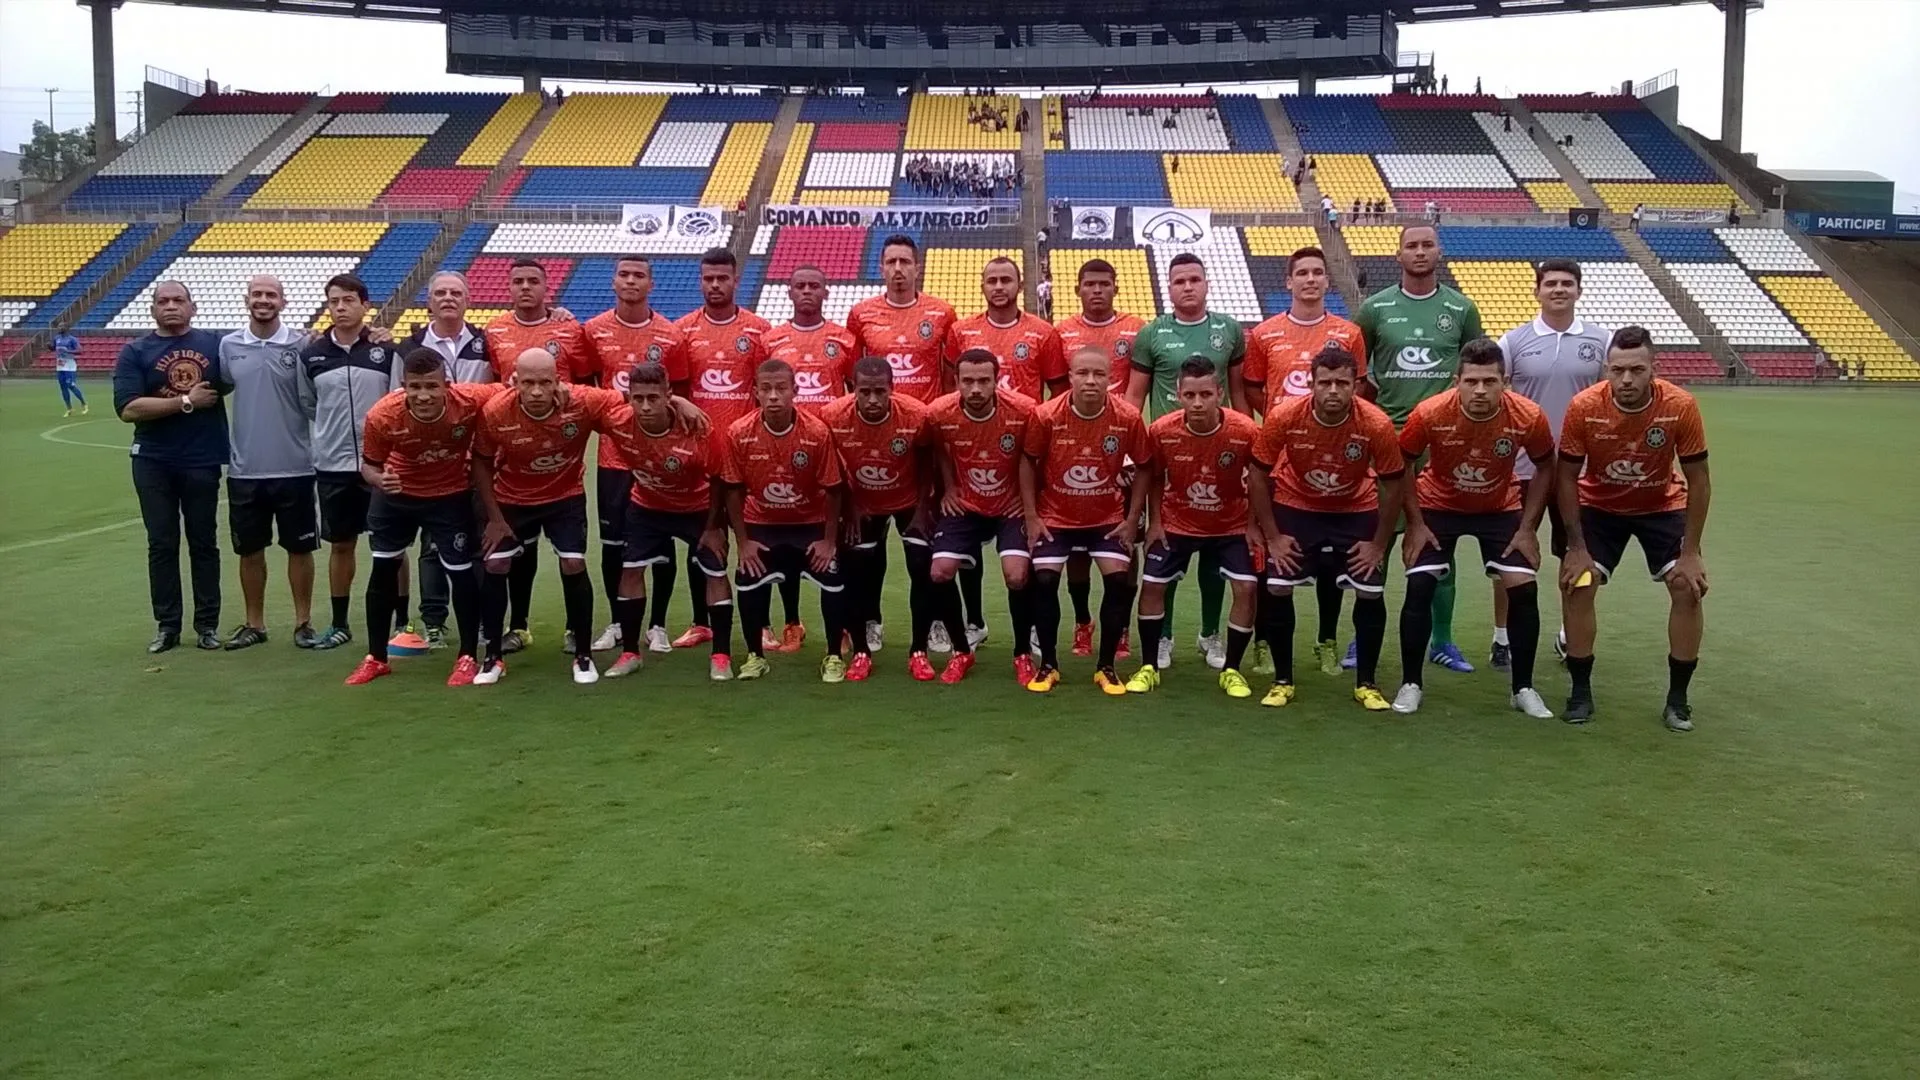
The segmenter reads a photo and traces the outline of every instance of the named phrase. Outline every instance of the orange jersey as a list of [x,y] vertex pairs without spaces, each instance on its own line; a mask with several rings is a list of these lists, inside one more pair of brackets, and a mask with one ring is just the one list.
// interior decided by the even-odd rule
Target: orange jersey
[[1524,500],[1513,469],[1523,453],[1538,467],[1553,460],[1554,440],[1542,410],[1530,400],[1510,391],[1504,393],[1496,415],[1482,421],[1472,420],[1461,407],[1458,389],[1451,389],[1416,406],[1400,435],[1400,447],[1408,460],[1432,452],[1417,478],[1416,492],[1420,508],[1474,514],[1520,510]]
[[825,408],[820,415],[831,431],[852,498],[853,510],[862,515],[886,514],[915,508],[925,487],[917,455],[925,440],[924,432],[929,406],[915,399],[895,396],[888,418],[877,424],[866,421],[858,415],[855,397],[849,393]]
[[1138,466],[1154,459],[1141,413],[1117,395],[1109,395],[1100,414],[1088,420],[1071,408],[1072,395],[1062,395],[1038,406],[1029,421],[1022,449],[1037,465],[1037,511],[1047,528],[1084,528],[1115,525],[1126,515],[1127,492],[1120,479],[1129,460]]
[[926,431],[930,443],[951,462],[960,501],[966,511],[989,517],[1016,517],[1022,512],[1018,481],[1018,466],[1028,422],[1038,404],[1025,396],[1004,389],[997,391],[993,412],[979,421],[968,415],[957,392],[944,395],[929,405]]
[[1367,355],[1362,331],[1349,320],[1328,313],[1310,323],[1297,322],[1289,313],[1282,313],[1259,324],[1247,334],[1247,353],[1242,376],[1248,384],[1267,384],[1270,404],[1280,398],[1305,396],[1311,393],[1311,362],[1328,344],[1338,344],[1356,358],[1356,380],[1365,380]]
[[793,367],[795,380],[795,405],[815,415],[824,407],[846,392],[854,363],[858,358],[858,346],[853,336],[845,327],[825,320],[810,329],[799,328],[790,322],[771,328],[764,337],[768,358],[781,360]]
[[826,518],[826,489],[842,485],[843,477],[830,430],[821,419],[796,411],[792,425],[783,433],[770,432],[758,411],[737,419],[726,431],[725,454],[719,474],[727,484],[745,487],[744,517],[747,524],[823,524]]
[[1677,465],[1706,459],[1707,447],[1703,422],[1694,396],[1666,380],[1654,379],[1650,403],[1638,412],[1624,412],[1614,403],[1611,385],[1603,381],[1575,394],[1565,415],[1559,447],[1562,457],[1586,463],[1579,482],[1580,504],[1616,514],[1637,515],[1685,509],[1688,489]]
[[1369,401],[1355,398],[1347,417],[1337,424],[1327,426],[1315,416],[1312,397],[1287,398],[1268,413],[1252,450],[1257,461],[1271,470],[1274,500],[1300,510],[1343,513],[1360,512],[1379,508],[1375,478],[1390,479],[1404,474],[1402,455],[1392,423],[1384,411]]
[[1208,538],[1242,533],[1248,524],[1248,501],[1245,475],[1261,426],[1249,416],[1236,410],[1223,409],[1219,426],[1206,436],[1189,431],[1183,411],[1166,414],[1150,426],[1148,434],[1153,444],[1153,458],[1165,477],[1160,503],[1161,524],[1167,533]]
[[733,318],[720,323],[710,320],[702,307],[679,319],[677,327],[687,336],[691,401],[706,412],[715,428],[725,430],[738,418],[756,410],[753,392],[757,368],[767,357],[765,337],[771,325],[759,316],[741,307]]
[[430,422],[419,421],[408,409],[406,392],[395,390],[372,405],[363,424],[362,453],[366,465],[391,468],[401,478],[402,494],[422,498],[441,497],[471,491],[470,453],[478,430],[482,406],[507,389],[500,383],[449,385],[443,415]]
[[[684,384],[689,378],[686,338],[674,323],[658,312],[653,312],[647,320],[637,324],[627,323],[610,310],[588,320],[583,329],[591,352],[590,369],[577,373],[581,378],[594,377],[600,387],[626,394],[631,367],[643,361],[659,362],[665,367],[670,384]],[[620,469],[629,467],[612,439],[599,440],[598,467]]]
[[624,405],[623,394],[585,386],[570,387],[566,408],[555,408],[544,418],[536,419],[526,412],[516,389],[496,396],[482,410],[480,428],[473,447],[473,454],[493,461],[495,497],[500,503],[517,506],[536,506],[582,494],[586,442],[609,409]]
[[604,413],[599,428],[603,442],[617,442],[620,456],[634,476],[630,496],[631,504],[653,511],[671,513],[706,512],[711,506],[711,478],[719,473],[723,433],[716,428],[704,437],[683,431],[677,423],[658,436],[640,429],[630,405],[622,403]]
[[555,357],[559,381],[568,382],[589,378],[597,369],[582,326],[572,319],[550,315],[536,323],[522,323],[511,310],[490,321],[484,331],[492,366],[502,383],[511,380],[518,357],[529,349],[544,349]]
[[858,343],[860,354],[886,357],[894,372],[894,394],[929,402],[942,392],[941,369],[944,345],[955,316],[950,304],[923,292],[908,306],[894,306],[884,294],[858,302],[849,313],[847,327]]
[[956,321],[947,333],[946,364],[953,365],[961,353],[969,349],[982,348],[992,352],[999,360],[999,384],[1001,389],[1012,390],[1037,400],[1042,397],[1048,384],[1066,378],[1067,368],[1060,337],[1046,321],[1030,313],[1023,313],[1010,325],[998,326],[984,313]]
[[1084,314],[1073,316],[1058,323],[1055,328],[1062,344],[1063,364],[1081,349],[1090,346],[1104,349],[1111,359],[1110,390],[1114,393],[1124,393],[1132,372],[1131,356],[1135,339],[1146,321],[1138,316],[1117,312],[1104,323],[1094,323],[1087,320]]

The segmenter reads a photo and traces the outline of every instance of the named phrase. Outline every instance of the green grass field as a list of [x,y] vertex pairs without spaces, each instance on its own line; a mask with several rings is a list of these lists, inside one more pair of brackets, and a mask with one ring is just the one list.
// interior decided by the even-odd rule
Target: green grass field
[[[1011,684],[1004,623],[969,684],[911,684],[896,642],[868,685],[820,686],[812,649],[760,684],[708,685],[702,655],[674,655],[631,681],[572,687],[557,646],[559,590],[549,567],[537,592],[539,644],[497,689],[446,690],[447,656],[397,662],[397,677],[353,691],[339,683],[359,655],[297,653],[278,567],[269,588],[273,644],[234,656],[182,650],[150,662],[143,554],[117,421],[64,426],[49,382],[0,386],[0,673],[5,685],[0,740],[0,1076],[13,1077],[1763,1077],[1909,1077],[1920,1074],[1920,672],[1914,643],[1920,396],[1911,393],[1707,392],[1717,503],[1706,550],[1714,584],[1692,736],[1661,729],[1664,593],[1633,572],[1604,595],[1594,725],[1529,722],[1506,709],[1503,676],[1434,674],[1417,719],[1360,714],[1340,682],[1305,673],[1302,703],[1280,714],[1222,697],[1192,650],[1194,589],[1182,597],[1180,659],[1158,696],[1112,702],[1097,695],[1085,660],[1044,700]],[[1484,658],[1487,594],[1464,588],[1459,625],[1471,656]],[[1541,686],[1557,710],[1566,678],[1548,663]],[[229,557],[226,625],[240,616]]]

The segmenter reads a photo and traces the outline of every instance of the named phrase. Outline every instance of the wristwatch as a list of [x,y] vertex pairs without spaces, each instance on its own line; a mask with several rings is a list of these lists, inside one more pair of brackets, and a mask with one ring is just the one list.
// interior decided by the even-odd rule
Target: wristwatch
[[194,406],[190,398],[183,394],[180,399],[182,403],[181,408],[181,414],[191,414],[194,410]]

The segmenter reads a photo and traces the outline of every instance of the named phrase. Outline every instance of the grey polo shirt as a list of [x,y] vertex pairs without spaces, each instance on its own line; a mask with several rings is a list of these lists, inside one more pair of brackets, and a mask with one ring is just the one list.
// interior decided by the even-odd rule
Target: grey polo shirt
[[[1508,365],[1513,390],[1541,406],[1557,442],[1567,408],[1575,395],[1601,379],[1612,332],[1596,324],[1576,318],[1565,332],[1555,331],[1539,318],[1510,330],[1498,341]],[[1532,463],[1523,456],[1516,464],[1515,476],[1523,479],[1534,475]]]
[[308,402],[302,400],[309,388],[300,371],[301,334],[283,324],[270,338],[259,338],[248,327],[225,335],[220,342],[220,368],[228,397],[231,453],[229,476],[236,479],[264,479],[313,475]]

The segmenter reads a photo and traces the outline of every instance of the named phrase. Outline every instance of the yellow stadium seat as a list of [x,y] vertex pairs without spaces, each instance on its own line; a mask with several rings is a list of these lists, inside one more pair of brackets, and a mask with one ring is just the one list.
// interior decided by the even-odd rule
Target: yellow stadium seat
[[[393,321],[392,328],[397,337],[411,332],[411,328],[429,323],[433,315],[424,307],[408,307]],[[511,309],[477,307],[468,309],[466,319],[477,327],[485,327],[491,320]],[[311,328],[324,331],[331,321],[323,307]],[[583,319],[587,313],[578,313]]]
[[419,137],[320,137],[309,141],[259,187],[244,205],[249,208],[314,208],[361,209],[369,207],[427,141]]
[[1300,248],[1321,246],[1318,234],[1311,226],[1255,226],[1244,229],[1249,254],[1255,256],[1289,257]]
[[1563,212],[1567,210],[1581,207],[1582,201],[1564,181],[1531,181],[1523,184],[1529,195],[1544,212]]
[[1759,282],[1830,357],[1851,367],[1865,360],[1869,379],[1920,379],[1920,366],[1833,280],[1824,276],[1761,276]]
[[465,149],[457,161],[458,166],[481,167],[493,167],[500,162],[541,108],[541,94],[524,92],[510,97],[491,118]]
[[1526,262],[1490,261],[1456,261],[1448,264],[1461,289],[1479,308],[1485,333],[1496,338],[1508,330],[1532,320],[1539,310],[1534,291],[1534,270]]
[[1347,215],[1354,201],[1371,202],[1386,198],[1389,211],[1396,210],[1387,188],[1371,157],[1363,154],[1318,154],[1314,177],[1321,193],[1330,197],[1342,216]]
[[[1300,211],[1300,200],[1289,176],[1284,173],[1281,154],[1190,153],[1162,154],[1162,163],[1173,205],[1221,211]],[[1180,167],[1173,167],[1176,157]]]
[[701,199],[701,205],[733,207],[749,193],[772,130],[771,123],[744,122],[733,124],[716,159]]
[[579,93],[569,96],[531,146],[521,163],[526,166],[633,166],[649,140],[668,100],[665,94],[613,94]]
[[1350,254],[1356,257],[1373,256],[1393,256],[1398,254],[1401,228],[1397,226],[1370,225],[1366,226],[1349,226],[1342,228],[1341,233],[1349,249]]
[[[1022,136],[1013,127],[1021,105],[1020,98],[1009,95],[975,97],[947,94],[917,94],[912,97],[904,146],[906,150],[1007,151],[1020,149]],[[968,123],[969,103],[1006,110],[1007,125],[999,131],[988,131],[979,125]]]
[[798,193],[798,205],[849,206],[886,206],[890,202],[890,190],[811,189]]
[[1045,126],[1045,150],[1063,150],[1068,149],[1065,136],[1064,104],[1060,94],[1043,95],[1043,106],[1042,115]]
[[0,297],[43,298],[53,293],[126,229],[124,224],[62,223],[40,223],[19,226],[0,236]]
[[768,201],[775,205],[790,205],[794,203],[797,189],[804,172],[815,125],[808,123],[795,123]]
[[[981,271],[988,260],[1002,256],[1010,258],[1024,270],[1023,253],[1015,249],[971,249],[931,248],[926,251],[922,279],[922,290],[948,301],[960,317],[970,316],[985,311],[985,301],[981,293]],[[1056,303],[1060,286],[1056,279]]]
[[1617,213],[1630,213],[1636,205],[1666,208],[1723,209],[1739,200],[1726,184],[1690,184],[1659,182],[1626,182],[1596,181],[1591,184],[1610,210]]
[[215,222],[187,249],[194,254],[242,252],[369,252],[388,229],[387,224],[376,222]]
[[1114,266],[1116,275],[1115,307],[1119,311],[1151,319],[1159,313],[1147,252],[1139,248],[1113,249],[1094,249],[1052,248],[1048,255],[1050,272],[1053,280],[1053,307],[1056,320],[1070,317],[1081,313],[1081,304],[1075,289],[1080,268],[1086,262],[1095,258],[1103,259]]

